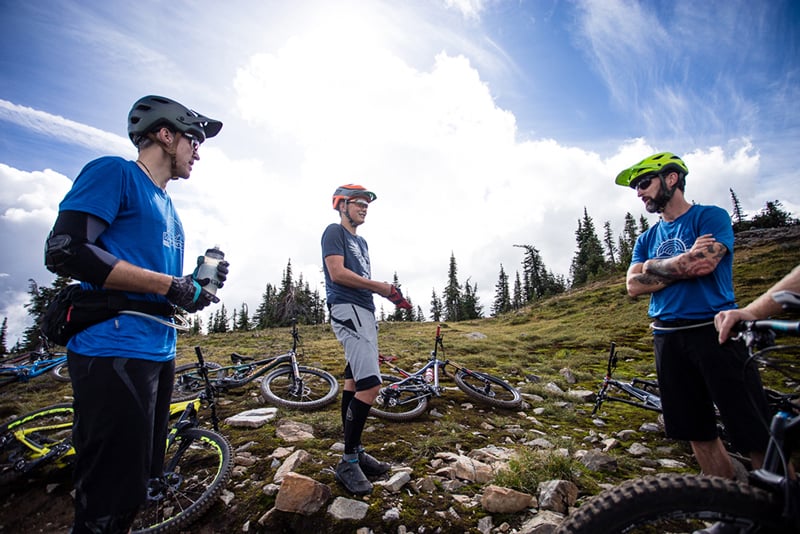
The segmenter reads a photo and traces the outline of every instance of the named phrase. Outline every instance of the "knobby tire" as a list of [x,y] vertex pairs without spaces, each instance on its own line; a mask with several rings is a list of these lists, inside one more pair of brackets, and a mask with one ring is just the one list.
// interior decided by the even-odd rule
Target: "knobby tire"
[[747,484],[721,478],[696,475],[663,474],[628,481],[594,496],[578,508],[561,523],[555,534],[636,533],[683,533],[706,528],[719,521],[728,522],[741,528],[743,532],[798,533],[798,525],[786,525],[781,520],[782,503],[775,495]]
[[[51,464],[61,467],[68,465],[74,457],[74,450],[71,445],[72,427],[74,412],[71,404],[64,403],[47,407],[16,418],[0,427],[0,488],[7,490],[14,489],[9,485],[24,474],[27,469],[33,470]],[[57,445],[62,445],[60,454],[47,457],[48,452],[52,451]],[[20,441],[13,433],[27,430],[24,438],[27,444]]]
[[51,369],[50,372],[51,377],[57,381],[64,382],[69,382],[71,381],[67,362],[66,361]]
[[187,526],[207,511],[217,500],[231,474],[232,462],[230,445],[222,435],[210,430],[198,428],[189,428],[182,431],[168,449],[166,455],[163,481],[159,484],[151,484],[147,501],[137,516],[132,528],[133,533],[161,534],[182,531],[186,531]]
[[335,377],[326,371],[309,367],[299,366],[299,377],[302,384],[295,383],[293,371],[291,366],[281,366],[263,378],[260,385],[262,394],[266,401],[272,404],[291,409],[314,410],[332,403],[337,397],[339,386]]
[[[370,410],[370,414],[385,419],[395,421],[407,421],[412,420],[424,413],[427,407],[429,397],[421,393],[418,386],[401,386],[394,392],[387,389],[390,384],[398,382],[403,379],[390,375],[382,374],[383,385]],[[388,403],[393,399],[399,403],[393,406]]]
[[465,394],[474,399],[496,407],[510,409],[518,407],[521,403],[521,396],[518,390],[501,379],[485,373],[474,371],[467,371],[459,368],[454,377],[456,384]]

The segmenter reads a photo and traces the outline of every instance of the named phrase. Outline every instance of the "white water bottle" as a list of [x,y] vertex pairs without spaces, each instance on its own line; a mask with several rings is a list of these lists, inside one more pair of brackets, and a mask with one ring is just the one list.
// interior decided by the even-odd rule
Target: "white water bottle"
[[198,257],[198,265],[196,270],[195,279],[200,280],[208,278],[210,282],[202,288],[209,292],[215,294],[221,283],[218,277],[217,265],[224,259],[224,253],[220,250],[218,245],[215,246],[207,250],[204,256]]

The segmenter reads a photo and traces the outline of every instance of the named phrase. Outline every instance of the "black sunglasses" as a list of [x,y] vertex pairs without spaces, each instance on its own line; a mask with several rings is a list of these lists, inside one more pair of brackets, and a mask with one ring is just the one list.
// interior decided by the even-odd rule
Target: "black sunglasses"
[[650,176],[642,179],[632,184],[631,183],[631,187],[636,190],[644,190],[650,187],[652,182],[657,176]]

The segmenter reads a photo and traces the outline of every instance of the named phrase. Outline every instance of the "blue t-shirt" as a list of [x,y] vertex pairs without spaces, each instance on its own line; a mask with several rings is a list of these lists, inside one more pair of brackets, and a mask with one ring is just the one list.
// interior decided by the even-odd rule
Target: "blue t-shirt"
[[341,224],[332,223],[325,230],[321,239],[323,264],[326,287],[326,292],[328,307],[337,304],[354,304],[374,312],[375,307],[371,290],[365,289],[357,289],[338,284],[332,281],[325,262],[327,256],[335,255],[344,256],[344,267],[366,278],[371,278],[371,271],[367,241],[360,236],[351,234]]
[[[60,204],[60,211],[72,210],[91,214],[110,224],[100,237],[98,245],[120,259],[142,268],[175,276],[181,276],[183,270],[184,236],[182,224],[168,194],[154,184],[135,162],[116,157],[102,157],[87,164],[75,180],[71,189]],[[67,345],[70,350],[88,356],[113,356],[165,361],[176,357],[176,330],[146,318],[123,314],[95,325],[72,337]],[[164,296],[153,294],[127,293],[130,298],[160,302],[167,302]],[[84,287],[99,289],[84,282]]]
[[688,211],[672,222],[660,221],[638,237],[634,248],[631,264],[643,263],[647,260],[669,258],[690,250],[696,239],[703,234],[711,234],[716,241],[724,245],[728,250],[713,272],[706,276],[678,281],[650,295],[649,316],[665,321],[710,319],[719,311],[735,308],[732,272],[734,237],[729,215],[721,208],[714,206],[692,205]]

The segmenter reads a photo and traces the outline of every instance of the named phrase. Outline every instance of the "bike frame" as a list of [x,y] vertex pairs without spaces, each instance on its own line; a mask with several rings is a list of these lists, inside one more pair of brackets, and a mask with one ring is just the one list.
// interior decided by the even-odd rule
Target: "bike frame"
[[[615,401],[657,412],[662,412],[661,401],[660,396],[645,390],[642,386],[658,387],[657,382],[634,378],[628,383],[612,378],[613,373],[616,368],[618,360],[616,349],[616,343],[612,341],[607,366],[607,371],[605,376],[593,410],[592,415],[596,414],[603,402],[608,401]],[[620,390],[636,400],[632,400],[628,398],[619,397],[607,394],[609,389],[616,389]]]
[[20,382],[26,382],[33,378],[37,377],[50,371],[67,360],[66,353],[60,355],[43,359],[37,359],[27,364],[11,366],[4,366],[0,367],[0,387],[13,383]]
[[[403,378],[399,381],[391,383],[387,387],[396,389],[402,386],[406,389],[418,388],[418,392],[426,396],[440,397],[445,388],[440,385],[440,369],[444,372],[445,367],[449,365],[454,368],[455,373],[460,371],[469,376],[473,376],[473,371],[449,359],[439,359],[439,349],[444,353],[443,338],[441,331],[441,325],[437,325],[435,345],[426,364],[419,369],[411,373],[392,363],[389,358],[379,355],[379,361]],[[433,370],[433,376],[430,382],[426,380],[425,375],[429,368]],[[414,402],[413,398],[406,402]]]
[[[254,361],[251,357],[242,356],[237,353],[230,354],[234,364],[220,367],[208,368],[203,364],[197,369],[203,369],[207,373],[213,374],[221,372],[225,373],[232,372],[232,377],[225,376],[220,378],[209,377],[212,386],[217,390],[225,390],[240,387],[262,376],[268,372],[282,365],[287,364],[291,366],[294,378],[299,376],[299,364],[297,358],[297,348],[300,337],[295,322],[292,322],[292,333],[293,340],[292,349],[285,353],[278,355]],[[202,354],[199,347],[195,347],[198,358],[202,360]],[[238,358],[241,363],[234,363]],[[243,376],[245,378],[236,378]]]

